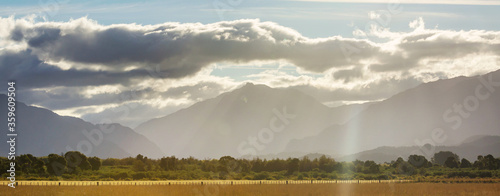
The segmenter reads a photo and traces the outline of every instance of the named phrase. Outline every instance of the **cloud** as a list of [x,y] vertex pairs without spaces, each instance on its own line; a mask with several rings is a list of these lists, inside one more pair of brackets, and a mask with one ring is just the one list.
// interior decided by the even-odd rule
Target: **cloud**
[[346,60],[342,52],[341,44],[355,44],[361,46],[364,50],[354,55],[359,58],[369,58],[372,53],[380,52],[374,43],[361,40],[346,39],[341,37],[333,37],[322,39],[311,39],[303,36],[294,30],[271,22],[262,22],[258,20],[245,20],[227,21],[210,24],[188,23],[167,23],[156,25],[147,25],[125,24],[104,26],[85,18],[60,23],[52,22],[31,23],[28,21],[9,21],[14,24],[6,37],[13,41],[27,44],[27,48],[44,61],[66,61],[87,64],[100,64],[104,70],[124,70],[131,67],[154,68],[164,77],[179,78],[195,74],[203,68],[213,63],[226,61],[235,63],[259,60],[276,60],[285,59],[304,69],[317,72],[321,72],[333,67],[352,64]]
[[85,69],[72,69],[64,70],[56,66],[48,64],[40,59],[32,53],[31,49],[27,49],[22,51],[14,51],[6,50],[0,51],[0,74],[2,81],[13,80],[19,80],[18,85],[23,88],[37,88],[59,86],[64,86],[68,87],[75,86],[94,86],[110,84],[118,84],[127,85],[132,79],[150,76],[150,71],[143,69],[135,69],[124,72],[114,71],[96,71]]
[[353,79],[360,78],[363,76],[363,72],[362,67],[355,67],[351,69],[345,69],[337,71],[332,74],[332,77],[335,79],[339,79],[344,81],[344,83],[348,83]]
[[[356,31],[356,35],[374,36],[378,42],[370,41],[371,37],[347,38],[336,36],[321,38],[308,38],[293,29],[271,22],[263,22],[257,19],[226,21],[208,24],[192,23],[167,23],[152,25],[124,24],[102,25],[90,19],[82,18],[65,22],[37,22],[28,18],[18,19],[11,18],[0,18],[0,80],[17,80],[25,102],[52,109],[62,114],[82,117],[93,122],[106,116],[120,122],[119,117],[112,117],[113,109],[138,102],[152,111],[150,113],[134,108],[134,116],[123,118],[122,123],[133,125],[145,120],[218,95],[233,89],[247,81],[282,88],[295,88],[313,96],[324,103],[352,101],[380,100],[424,82],[464,75],[469,76],[499,69],[500,49],[500,32],[479,30],[462,31],[427,29],[422,18],[410,22],[411,32],[393,32],[387,28],[371,28],[369,32]],[[237,81],[229,75],[225,77],[215,76],[210,73],[216,63],[236,67],[240,65],[274,63],[296,68],[295,74],[281,70],[266,70],[246,75],[246,81]]]
[[120,24],[104,26],[86,18],[82,18],[65,22],[32,22],[21,19],[10,18],[10,33],[3,36],[19,44],[26,44],[25,55],[31,58],[38,58],[40,62],[70,62],[74,69],[85,74],[85,69],[104,70],[96,73],[105,76],[120,77],[115,72],[129,72],[124,77],[138,77],[153,73],[166,78],[181,78],[194,75],[204,68],[214,63],[223,62],[238,64],[254,61],[285,60],[306,71],[321,73],[333,68],[345,68],[351,66],[361,66],[371,62],[369,69],[376,72],[407,70],[420,66],[422,60],[452,58],[488,53],[498,55],[500,32],[430,30],[426,29],[421,18],[409,24],[415,31],[407,33],[393,33],[386,30],[379,32],[374,28],[372,34],[382,37],[388,36],[395,40],[384,43],[377,43],[364,39],[355,39],[336,36],[325,38],[307,38],[294,30],[271,22],[262,22],[257,19],[226,21],[209,24],[191,23],[167,23],[155,25]]

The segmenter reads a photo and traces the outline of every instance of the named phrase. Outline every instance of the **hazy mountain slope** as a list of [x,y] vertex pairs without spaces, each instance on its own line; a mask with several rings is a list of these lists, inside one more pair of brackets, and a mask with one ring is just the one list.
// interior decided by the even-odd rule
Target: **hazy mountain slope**
[[461,158],[465,158],[471,161],[476,160],[478,155],[484,155],[491,154],[495,157],[500,156],[500,136],[475,136],[475,140],[455,146],[425,146],[426,151],[433,152],[433,153],[423,153],[420,147],[416,146],[406,147],[381,147],[371,150],[365,151],[351,155],[337,158],[336,160],[341,161],[364,160],[373,160],[379,163],[395,161],[398,157],[402,157],[406,160],[411,154],[417,154],[426,156],[429,161],[435,152],[436,153],[440,151],[450,151],[456,153]]
[[[247,155],[253,150],[257,154],[263,154],[276,153],[282,151],[291,138],[301,138],[318,134],[321,130],[335,123],[341,122],[353,115],[359,110],[359,105],[354,112],[337,114],[334,109],[325,106],[313,98],[298,91],[289,89],[275,89],[262,85],[254,85],[249,83],[239,89],[226,93],[214,98],[197,103],[190,107],[161,118],[151,120],[138,126],[135,130],[144,135],[157,144],[165,153],[180,156],[193,156],[202,158],[209,157],[217,158],[221,156],[228,155],[239,157]],[[271,130],[271,124],[277,127],[285,126],[281,132],[274,132],[270,135],[265,132],[261,132],[262,128]],[[262,140],[257,139],[259,143],[256,147],[249,145],[249,138],[259,138],[259,132]],[[283,120],[277,113],[283,115],[287,113],[296,117]],[[348,106],[344,107],[343,111],[349,110]]]
[[[110,157],[119,157],[134,156],[140,153],[150,156],[159,157],[163,155],[156,145],[151,142],[141,135],[136,133],[132,129],[115,124],[109,125],[94,125],[77,118],[72,117],[60,116],[46,109],[36,107],[28,106],[21,102],[16,102],[16,127],[18,131],[17,144],[17,155],[29,153],[38,156],[45,156],[51,153],[63,153],[71,149],[76,150],[80,149],[87,152],[89,156]],[[0,119],[7,119],[7,97],[0,93]],[[0,120],[0,127],[7,128],[7,120]],[[103,130],[108,132],[102,133],[102,138],[92,130]],[[2,141],[6,141],[6,137],[4,133],[0,136]],[[90,133],[87,137],[84,133]]]
[[[498,135],[500,131],[500,122],[498,118],[500,114],[500,87],[484,87],[478,77],[458,77],[424,84],[412,89],[403,92],[381,102],[370,105],[368,108],[342,126],[333,126],[326,129],[319,135],[292,141],[287,147],[286,152],[312,152],[336,155],[350,154],[382,146],[405,146],[422,145],[429,141],[435,145],[454,145],[470,136],[481,134],[488,135]],[[468,105],[477,104],[478,107],[472,107],[472,111],[461,112],[464,117],[454,111],[459,111],[456,106],[464,104],[464,100]],[[483,76],[487,81],[490,76],[493,82],[500,82],[500,70]],[[433,131],[433,129],[442,128],[444,141],[433,139]],[[489,92],[489,97],[483,100],[475,99],[477,87],[481,96]],[[456,120],[460,120],[461,124]]]

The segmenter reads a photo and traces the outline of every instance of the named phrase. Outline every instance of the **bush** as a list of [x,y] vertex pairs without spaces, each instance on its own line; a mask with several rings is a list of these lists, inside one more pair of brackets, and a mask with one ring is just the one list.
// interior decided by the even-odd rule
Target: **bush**
[[124,180],[131,177],[129,175],[127,172],[121,172],[119,173],[118,173],[112,176],[113,179],[118,180]]
[[479,170],[478,175],[480,178],[492,177],[492,172],[490,171],[480,171]]
[[447,177],[449,178],[462,177],[476,178],[477,176],[477,174],[473,172],[465,171],[454,171],[456,172],[452,172],[448,173]]
[[138,180],[142,179],[147,178],[147,174],[143,172],[137,172],[132,174],[132,179],[134,180]]
[[389,180],[389,176],[385,174],[380,174],[382,175],[378,175],[376,179],[381,180]]
[[269,173],[267,172],[261,172],[257,173],[254,177],[254,180],[264,180],[268,178],[269,177]]

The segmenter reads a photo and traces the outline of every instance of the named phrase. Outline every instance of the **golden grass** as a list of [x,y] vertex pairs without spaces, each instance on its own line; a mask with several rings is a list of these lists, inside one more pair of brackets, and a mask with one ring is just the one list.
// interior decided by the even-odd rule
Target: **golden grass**
[[466,183],[454,184],[432,183],[387,183],[385,184],[293,184],[285,185],[281,184],[275,185],[185,185],[159,186],[160,185],[147,186],[75,186],[20,186],[15,189],[5,186],[0,187],[0,195],[31,195],[35,196],[54,195],[101,195],[105,196],[150,195],[218,195],[222,196],[245,195],[310,195],[314,196],[321,195],[421,195],[478,195],[485,196],[492,195],[496,196],[500,195],[500,183]]

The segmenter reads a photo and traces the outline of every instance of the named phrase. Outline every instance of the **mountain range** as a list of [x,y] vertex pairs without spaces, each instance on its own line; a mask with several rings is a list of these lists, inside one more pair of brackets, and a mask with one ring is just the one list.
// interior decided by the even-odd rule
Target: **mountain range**
[[[329,107],[301,91],[289,88],[283,89],[248,83],[233,91],[224,93],[214,98],[205,100],[166,116],[150,120],[133,129],[117,124],[93,124],[78,118],[61,116],[47,109],[27,105],[17,101],[18,154],[30,153],[36,156],[44,156],[50,153],[63,153],[69,150],[81,150],[92,156],[121,158],[141,154],[154,158],[173,155],[181,157],[216,158],[228,155],[236,157],[300,157],[314,152],[329,155],[340,160],[369,159],[379,162],[393,160],[399,156],[406,158],[410,153],[421,154],[430,157],[434,151],[449,150],[472,160],[479,154],[494,153],[499,149],[500,122],[498,118],[500,114],[500,70],[480,76],[445,79],[423,84],[395,95],[382,101],[363,104]],[[7,111],[6,95],[0,95],[0,111]],[[7,112],[0,112],[0,119],[6,119]],[[0,127],[7,127],[6,121],[0,121]],[[6,141],[5,134],[0,136],[2,140]]]
[[315,152],[336,155],[347,155],[384,146],[421,146],[428,144],[435,146],[449,146],[456,145],[470,137],[477,135],[500,135],[500,122],[498,118],[500,114],[500,90],[498,82],[500,78],[500,70],[477,77],[460,77],[427,83],[420,85],[415,88],[402,92],[378,103],[370,105],[367,109],[344,124],[330,126],[317,135],[292,141],[288,145],[285,151],[292,152]]
[[213,157],[219,157],[227,155],[239,157],[246,155],[256,155],[282,152],[291,139],[298,139],[319,134],[321,130],[331,125],[344,122],[356,114],[363,110],[363,106],[342,107],[333,109],[322,104],[312,97],[293,89],[274,89],[264,85],[256,85],[248,83],[242,87],[231,92],[224,93],[215,98],[200,102],[192,106],[161,118],[151,120],[138,126],[135,130],[157,144],[165,153],[180,156],[192,156],[200,158]]
[[[95,125],[78,118],[61,116],[49,110],[37,107],[30,106],[18,101],[16,103],[16,130],[17,134],[16,151],[17,155],[24,154],[32,154],[36,156],[45,156],[51,153],[59,154],[72,150],[78,150],[83,152],[89,156],[96,156],[104,158],[109,157],[121,158],[141,154],[153,157],[160,157],[164,154],[156,145],[141,135],[129,128],[118,124],[103,124]],[[7,119],[7,96],[0,93],[0,119]],[[7,120],[0,120],[0,127],[7,128]],[[7,141],[6,134],[0,134],[1,141]],[[2,142],[3,149],[8,149],[7,142]]]

